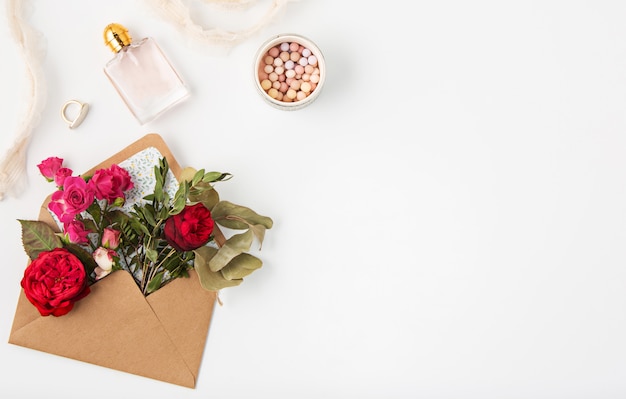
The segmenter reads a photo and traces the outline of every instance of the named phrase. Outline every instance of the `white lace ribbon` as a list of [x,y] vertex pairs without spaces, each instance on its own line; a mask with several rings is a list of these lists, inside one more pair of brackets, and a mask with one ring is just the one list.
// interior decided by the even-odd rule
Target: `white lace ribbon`
[[[246,28],[239,30],[229,30],[218,26],[214,27],[204,27],[193,21],[188,3],[190,1],[176,0],[145,0],[146,4],[152,8],[155,13],[171,24],[180,31],[193,43],[207,46],[206,48],[214,49],[217,47],[228,50],[245,40],[256,34],[276,18],[281,13],[288,3],[297,0],[272,0],[264,13],[257,22]],[[237,9],[241,10],[248,9],[258,3],[258,0],[201,0],[205,3],[224,7],[230,9]]]
[[39,122],[46,98],[42,67],[45,52],[42,35],[27,23],[28,16],[32,11],[32,5],[30,0],[6,0],[6,10],[9,29],[24,61],[26,78],[25,97],[14,138],[14,142],[0,162],[0,200],[8,195],[16,197],[20,195],[27,186],[26,159],[28,146],[30,142],[33,130]]

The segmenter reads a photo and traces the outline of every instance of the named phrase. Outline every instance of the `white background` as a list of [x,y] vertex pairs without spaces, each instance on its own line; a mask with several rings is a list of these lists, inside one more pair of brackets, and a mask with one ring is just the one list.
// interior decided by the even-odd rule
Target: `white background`
[[[100,1],[35,1],[30,23],[45,36],[46,107],[28,150],[28,188],[21,196],[0,202],[2,234],[0,293],[0,396],[10,398],[80,398],[141,397],[164,398],[626,398],[626,78],[626,1],[453,1],[383,2],[307,0],[291,3],[276,21],[226,54],[195,45],[141,2],[122,0]],[[265,264],[241,285],[221,292],[224,307],[216,307],[196,390],[192,390],[7,344],[27,257],[21,249],[19,219],[36,218],[41,203],[52,187],[40,177],[35,165],[48,156],[60,156],[76,171],[84,171],[149,132],[161,133],[181,165],[232,172],[235,178],[219,186],[222,198],[248,206],[275,219],[260,254]],[[110,22],[123,23],[135,37],[151,36],[157,40],[193,91],[190,99],[147,126],[139,126],[106,79],[101,68],[113,55],[102,43],[102,29]],[[274,110],[257,95],[251,78],[254,53],[265,40],[278,33],[298,33],[314,41],[324,52],[328,71],[326,85],[316,103],[296,112]],[[3,21],[0,25],[2,151],[10,147],[27,94],[23,63]],[[221,14],[199,2],[191,2],[202,26],[235,29],[251,26],[267,8],[267,0],[248,12]],[[88,102],[93,108],[80,128],[70,131],[59,116],[60,106],[70,98]]]

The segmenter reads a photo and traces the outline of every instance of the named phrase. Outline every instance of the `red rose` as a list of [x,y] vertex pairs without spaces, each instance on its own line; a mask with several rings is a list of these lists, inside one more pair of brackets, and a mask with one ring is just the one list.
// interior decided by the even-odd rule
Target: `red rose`
[[214,222],[212,218],[209,209],[199,202],[198,204],[187,206],[178,214],[171,216],[166,220],[164,230],[165,239],[171,246],[179,251],[190,251],[199,248],[208,242],[214,226]]
[[59,317],[66,314],[74,307],[74,302],[88,295],[90,291],[84,267],[78,258],[65,248],[57,248],[50,251],[43,252],[27,266],[21,284],[27,298],[39,311],[42,316],[54,315]]

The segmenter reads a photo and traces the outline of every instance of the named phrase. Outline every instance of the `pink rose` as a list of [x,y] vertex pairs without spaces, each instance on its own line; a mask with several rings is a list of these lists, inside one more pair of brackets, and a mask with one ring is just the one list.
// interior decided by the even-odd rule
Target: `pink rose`
[[81,221],[76,220],[72,220],[64,225],[64,230],[66,235],[71,243],[82,244],[87,244],[89,241],[88,236],[90,233],[90,231],[86,229],[84,225]]
[[65,177],[63,184],[63,190],[59,190],[52,194],[51,201],[48,205],[49,210],[55,214],[61,222],[65,224],[70,222],[74,217],[87,209],[94,202],[94,193],[82,177]]
[[115,202],[121,198],[122,204],[125,199],[124,192],[134,187],[134,185],[128,172],[124,169],[113,163],[108,169],[101,169],[97,170],[89,181],[90,186],[94,192],[97,199],[101,200],[106,199],[110,205]]
[[121,232],[117,230],[109,228],[105,228],[103,233],[101,242],[103,247],[115,250],[119,246],[120,242],[120,238]]
[[115,262],[115,258],[118,254],[114,251],[103,247],[99,247],[94,251],[92,255],[95,261],[98,265],[94,270],[96,274],[96,279],[98,280],[104,277],[110,273]]
[[54,180],[55,184],[59,187],[62,187],[64,182],[65,178],[71,176],[73,172],[71,169],[63,167],[62,167],[57,170],[57,171],[54,176]]
[[45,177],[47,181],[52,182],[54,179],[56,172],[62,167],[63,159],[56,157],[49,157],[41,162],[41,163],[37,165],[41,174]]

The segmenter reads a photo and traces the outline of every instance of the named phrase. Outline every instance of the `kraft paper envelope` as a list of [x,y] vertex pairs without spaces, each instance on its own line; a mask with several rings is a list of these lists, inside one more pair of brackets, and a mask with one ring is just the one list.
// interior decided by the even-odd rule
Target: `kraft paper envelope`
[[[13,344],[126,372],[191,388],[195,388],[217,294],[204,290],[200,285],[197,274],[191,269],[189,278],[182,277],[174,280],[145,298],[131,276],[127,271],[116,271],[92,285],[88,296],[76,302],[72,311],[61,317],[48,316],[43,318],[21,291],[9,340]],[[149,134],[84,174],[89,176],[97,169],[121,162],[148,147],[155,147],[166,158],[174,175],[179,176],[181,169],[161,137],[155,134]],[[57,227],[47,209],[48,198],[42,206],[39,219]],[[224,236],[216,229],[216,242],[223,244]]]

